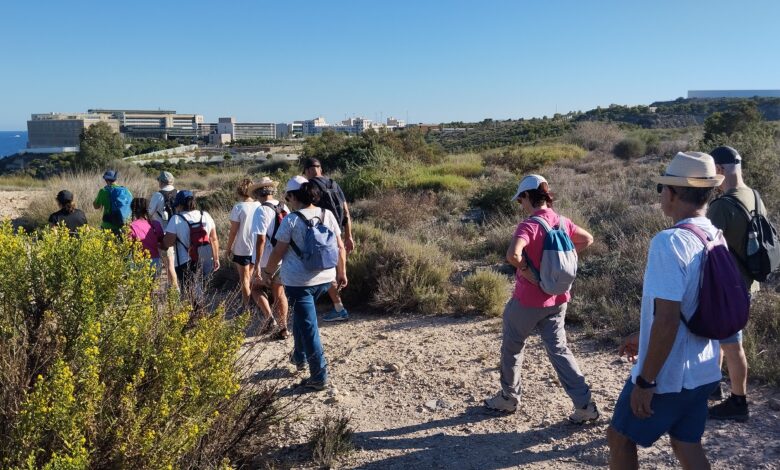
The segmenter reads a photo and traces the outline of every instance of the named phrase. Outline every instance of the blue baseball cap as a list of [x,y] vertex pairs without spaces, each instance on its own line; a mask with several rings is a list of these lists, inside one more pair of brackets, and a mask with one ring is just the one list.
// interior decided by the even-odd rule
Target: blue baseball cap
[[185,205],[186,201],[189,199],[195,198],[193,192],[188,190],[182,190],[177,192],[174,201],[174,206],[181,206]]
[[103,179],[109,181],[116,181],[116,180],[118,176],[118,172],[114,170],[107,170],[103,175]]

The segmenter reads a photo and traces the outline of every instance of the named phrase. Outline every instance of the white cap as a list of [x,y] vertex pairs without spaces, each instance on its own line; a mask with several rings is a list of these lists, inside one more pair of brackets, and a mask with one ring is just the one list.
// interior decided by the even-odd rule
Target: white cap
[[540,175],[532,174],[524,177],[520,182],[517,190],[515,194],[511,200],[513,201],[517,199],[520,195],[522,193],[526,191],[538,189],[539,186],[543,183],[547,183],[546,179]]
[[308,183],[308,181],[304,176],[296,175],[290,179],[287,183],[285,190],[286,192],[295,191],[299,190],[303,184]]

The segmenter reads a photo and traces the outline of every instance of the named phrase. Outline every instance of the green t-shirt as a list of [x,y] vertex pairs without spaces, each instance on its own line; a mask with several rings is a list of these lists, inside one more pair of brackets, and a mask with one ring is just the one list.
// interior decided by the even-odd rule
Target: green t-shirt
[[[94,202],[95,205],[103,208],[103,218],[101,224],[101,228],[105,229],[112,230],[112,231],[121,229],[121,226],[117,226],[109,222],[105,221],[106,216],[110,214],[111,209],[110,198],[109,193],[107,187],[102,187],[99,191]],[[111,187],[116,187],[116,184],[112,184]]]
[[[759,283],[754,281],[743,264],[746,257],[746,245],[749,220],[743,209],[722,197],[729,196],[737,199],[750,211],[755,209],[756,200],[752,189],[746,186],[740,186],[724,192],[722,196],[714,200],[710,205],[707,212],[707,216],[717,228],[722,230],[730,251],[734,257],[748,289],[751,293],[759,290]],[[760,199],[758,213],[765,214],[767,210]]]

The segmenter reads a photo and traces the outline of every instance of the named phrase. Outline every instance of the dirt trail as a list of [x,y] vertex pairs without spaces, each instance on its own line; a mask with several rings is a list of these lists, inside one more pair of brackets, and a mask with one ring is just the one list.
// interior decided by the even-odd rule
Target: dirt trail
[[[572,405],[560,386],[537,336],[529,338],[524,367],[524,394],[521,409],[514,415],[502,415],[483,409],[482,400],[497,391],[501,319],[445,316],[397,316],[353,315],[349,322],[321,325],[321,334],[329,363],[334,390],[297,396],[301,400],[296,419],[288,420],[272,443],[278,448],[273,455],[281,467],[307,467],[305,443],[317,418],[327,412],[345,411],[352,416],[357,451],[340,462],[339,467],[377,469],[440,468],[491,469],[523,467],[548,469],[604,467],[608,460],[605,432],[616,399],[630,369],[630,364],[617,358],[616,353],[572,330],[569,335],[571,346],[591,386],[603,417],[595,424],[574,427],[565,421]],[[753,384],[750,396],[752,417],[748,423],[708,423],[704,444],[715,468],[780,469],[780,412],[769,409],[768,398],[780,398],[780,390]],[[263,349],[257,367],[271,370],[271,375],[291,383],[296,379],[293,368],[282,360],[292,347],[292,342],[261,342],[254,346]],[[651,448],[639,450],[644,468],[679,468],[666,437]],[[269,375],[258,380],[271,380]]]
[[0,219],[3,219],[7,217],[13,219],[19,217],[24,210],[29,206],[33,192],[33,190],[0,190]]

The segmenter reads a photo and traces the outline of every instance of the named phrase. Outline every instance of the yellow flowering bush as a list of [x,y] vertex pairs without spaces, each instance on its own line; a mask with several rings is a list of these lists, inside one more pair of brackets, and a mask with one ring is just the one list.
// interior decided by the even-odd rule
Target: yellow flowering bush
[[225,321],[222,309],[206,314],[193,315],[187,302],[179,302],[176,295],[160,301],[152,269],[132,241],[120,241],[108,232],[86,228],[72,238],[66,229],[47,229],[32,235],[14,231],[8,222],[0,225],[0,437],[0,468],[179,468],[182,459],[198,445],[239,389],[236,359],[243,337],[243,320]]

